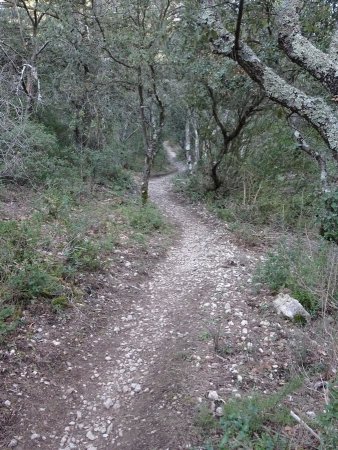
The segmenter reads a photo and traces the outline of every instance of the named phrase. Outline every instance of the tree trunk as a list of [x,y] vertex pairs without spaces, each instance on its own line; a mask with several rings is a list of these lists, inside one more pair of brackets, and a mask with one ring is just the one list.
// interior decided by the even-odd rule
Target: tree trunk
[[192,168],[193,168],[192,164],[191,145],[190,126],[190,117],[188,116],[186,120],[185,133],[185,149],[186,157],[188,172],[190,175],[192,172]]
[[222,183],[219,177],[218,172],[218,168],[219,166],[221,161],[217,161],[216,163],[215,161],[211,169],[211,176],[214,186],[214,190],[216,191],[221,187]]
[[194,166],[196,167],[200,159],[200,143],[199,134],[197,126],[197,122],[195,119],[193,122],[194,133],[195,143],[194,141],[195,147],[195,157]]
[[147,149],[144,165],[143,175],[142,180],[141,189],[141,193],[142,205],[144,205],[147,203],[149,195],[149,183],[154,156],[153,158],[153,150],[151,147]]

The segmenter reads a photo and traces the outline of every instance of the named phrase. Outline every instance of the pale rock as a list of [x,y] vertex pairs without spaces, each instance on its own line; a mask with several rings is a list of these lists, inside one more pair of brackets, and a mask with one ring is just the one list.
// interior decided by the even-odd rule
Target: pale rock
[[113,408],[115,410],[119,409],[121,405],[120,404],[119,400],[117,400],[114,405]]
[[88,439],[92,441],[97,439],[97,437],[93,434],[91,430],[89,430],[86,435],[87,439]]
[[131,386],[135,393],[139,393],[141,390],[141,385],[137,383],[132,383]]
[[64,447],[65,443],[66,444],[68,437],[68,435],[64,435],[61,440],[60,442],[60,446],[63,447]]
[[31,436],[31,440],[36,440],[40,438],[40,435],[36,433],[33,433]]
[[10,448],[14,448],[18,445],[18,441],[16,439],[12,439],[9,444],[8,447]]
[[109,398],[104,402],[104,405],[106,409],[110,409],[114,404],[114,403],[113,399]]
[[209,391],[208,394],[208,399],[215,401],[219,400],[219,397],[217,392],[215,391]]
[[221,407],[217,407],[215,411],[215,415],[218,417],[222,417],[224,414],[223,408]]
[[299,302],[299,301],[293,298],[287,294],[279,294],[273,303],[276,309],[277,313],[282,315],[292,320],[297,316],[303,316],[306,320],[310,320],[310,315],[305,309]]

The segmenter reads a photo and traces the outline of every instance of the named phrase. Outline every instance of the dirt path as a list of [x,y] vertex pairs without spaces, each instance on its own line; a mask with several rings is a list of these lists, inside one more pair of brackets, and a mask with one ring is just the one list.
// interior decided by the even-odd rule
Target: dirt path
[[[177,237],[166,258],[160,262],[148,282],[135,287],[136,293],[123,316],[111,317],[99,333],[78,341],[75,359],[69,360],[67,374],[43,381],[44,391],[32,389],[29,400],[33,409],[29,411],[23,409],[20,416],[20,428],[13,430],[18,449],[66,450],[70,449],[179,450],[201,444],[198,429],[194,426],[198,405],[206,401],[205,396],[209,390],[216,390],[225,399],[236,396],[249,389],[273,390],[284,383],[286,336],[293,331],[265,319],[266,310],[257,308],[258,300],[251,291],[251,274],[259,256],[235,246],[224,226],[219,226],[192,207],[181,203],[170,193],[171,177],[155,178],[151,183],[151,198],[175,226]],[[224,337],[221,358],[215,354],[212,334],[219,326]]]

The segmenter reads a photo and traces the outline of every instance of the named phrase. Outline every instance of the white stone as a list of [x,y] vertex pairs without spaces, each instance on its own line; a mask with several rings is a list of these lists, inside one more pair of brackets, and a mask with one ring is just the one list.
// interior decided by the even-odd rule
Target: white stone
[[221,407],[217,407],[215,411],[215,415],[218,417],[222,417],[224,414],[223,408]]
[[31,440],[35,440],[40,438],[40,435],[36,433],[33,433],[31,436]]
[[303,316],[306,320],[310,320],[310,315],[299,302],[299,301],[293,298],[287,294],[279,294],[273,303],[276,309],[277,313],[282,315],[292,320],[297,316]]
[[132,383],[132,385],[131,386],[134,391],[135,392],[137,393],[141,391],[141,385],[137,383]]
[[208,399],[215,401],[220,399],[219,398],[217,391],[209,391],[208,394]]
[[104,402],[104,405],[106,409],[107,409],[111,408],[114,404],[114,403],[113,399],[109,398]]
[[14,448],[18,445],[18,441],[16,439],[12,439],[9,444],[8,447],[10,448]]
[[89,430],[86,435],[87,439],[91,440],[92,441],[98,438],[93,434],[91,430]]

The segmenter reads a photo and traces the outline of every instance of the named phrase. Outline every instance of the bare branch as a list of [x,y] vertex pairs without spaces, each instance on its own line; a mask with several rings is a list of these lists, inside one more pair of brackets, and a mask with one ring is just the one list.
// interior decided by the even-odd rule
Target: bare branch
[[288,122],[291,128],[293,129],[295,138],[299,146],[299,148],[317,162],[321,172],[322,192],[326,193],[330,192],[328,177],[327,161],[323,155],[317,151],[311,148],[299,130],[297,126],[296,121],[297,115],[290,115],[288,118]]

